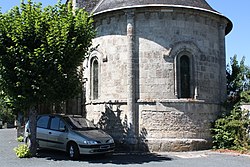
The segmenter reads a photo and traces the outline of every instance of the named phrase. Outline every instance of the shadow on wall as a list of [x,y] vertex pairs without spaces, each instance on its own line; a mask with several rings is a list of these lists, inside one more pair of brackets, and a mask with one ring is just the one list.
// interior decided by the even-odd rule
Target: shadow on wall
[[[127,115],[124,115],[124,118],[122,118],[122,111],[119,106],[115,107],[113,109],[113,105],[106,105],[105,110],[105,112],[102,112],[102,114],[97,124],[98,126],[113,137],[115,141],[117,150],[119,152],[127,151],[126,152],[130,151],[134,151],[149,152],[148,146],[146,142],[145,141],[147,133],[147,131],[144,127],[141,131],[140,134],[136,135],[132,135],[130,134],[134,134],[131,129],[128,125],[128,120]],[[135,142],[131,142],[131,135]]]

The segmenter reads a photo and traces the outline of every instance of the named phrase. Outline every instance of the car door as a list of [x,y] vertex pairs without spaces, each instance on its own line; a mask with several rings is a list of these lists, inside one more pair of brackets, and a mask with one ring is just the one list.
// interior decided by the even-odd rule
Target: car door
[[48,147],[52,149],[64,150],[65,151],[67,139],[67,132],[66,127],[64,122],[60,117],[56,116],[52,116],[51,118],[49,130],[48,139]]
[[44,148],[46,148],[47,147],[48,135],[49,134],[48,129],[48,125],[50,117],[48,115],[45,115],[38,117],[37,124],[37,139],[39,147]]

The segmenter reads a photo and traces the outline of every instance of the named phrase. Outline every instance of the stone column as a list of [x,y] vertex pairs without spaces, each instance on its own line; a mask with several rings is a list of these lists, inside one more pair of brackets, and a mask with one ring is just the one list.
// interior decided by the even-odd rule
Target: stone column
[[219,45],[220,53],[219,51],[220,69],[220,87],[221,85],[220,92],[221,102],[225,102],[226,98],[226,81],[227,83],[226,76],[226,59],[225,42],[225,29],[227,24],[228,23],[224,20],[223,19],[219,25]]
[[128,132],[127,136],[128,136],[127,142],[128,142],[131,144],[135,144],[137,143],[135,131],[135,113],[136,109],[135,104],[135,75],[134,68],[135,60],[134,52],[135,54],[134,47],[134,12],[131,10],[130,10],[126,12],[127,18],[127,50],[128,48],[127,55],[127,105],[128,113],[127,111],[128,127]]
[[78,6],[77,0],[72,0],[72,5],[74,10],[75,10],[79,7]]

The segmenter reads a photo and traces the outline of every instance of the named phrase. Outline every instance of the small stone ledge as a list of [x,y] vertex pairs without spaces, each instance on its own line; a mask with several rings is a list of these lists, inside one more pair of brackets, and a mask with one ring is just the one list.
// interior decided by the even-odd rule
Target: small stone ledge
[[[206,104],[216,104],[220,105],[220,103],[206,102],[205,100],[191,99],[139,99],[138,98],[137,103],[189,103]],[[99,100],[92,100],[92,101],[90,100],[85,103],[86,105],[95,104],[127,104],[127,100],[126,99],[118,100],[112,99],[107,101]]]
[[93,101],[88,101],[85,103],[86,105],[95,104],[127,104],[127,100],[110,100],[106,101],[100,100],[91,100]]
[[154,152],[161,152],[172,151],[176,152],[187,151],[192,151],[209,149],[212,147],[212,143],[210,141],[203,139],[157,139],[153,138],[151,139],[147,139],[146,142],[148,146],[149,151]]
[[188,103],[186,102],[195,103],[205,103],[205,101],[204,100],[190,99],[140,99],[136,101],[139,103]]

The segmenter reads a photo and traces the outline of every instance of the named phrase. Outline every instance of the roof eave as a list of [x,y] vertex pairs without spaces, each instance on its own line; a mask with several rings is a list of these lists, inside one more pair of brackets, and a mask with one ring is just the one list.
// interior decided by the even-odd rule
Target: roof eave
[[227,26],[225,32],[226,35],[230,33],[233,27],[233,25],[230,19],[229,19],[220,13],[215,11],[202,8],[195,7],[191,6],[177,5],[172,5],[156,4],[152,4],[148,5],[138,5],[128,6],[116,8],[109,9],[98,12],[95,12],[97,8],[94,8],[91,13],[95,16],[105,13],[115,11],[127,9],[139,8],[148,7],[167,7],[178,8],[182,8],[198,10],[215,14],[220,16],[224,18],[228,21]]

